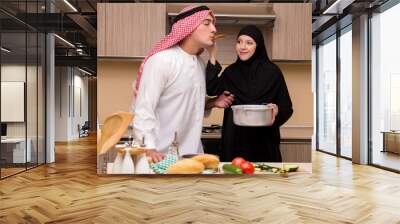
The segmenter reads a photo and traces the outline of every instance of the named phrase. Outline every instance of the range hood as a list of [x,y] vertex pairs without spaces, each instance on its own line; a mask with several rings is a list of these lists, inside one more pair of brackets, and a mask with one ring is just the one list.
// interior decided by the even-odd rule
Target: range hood
[[[276,15],[271,13],[262,15],[260,14],[227,14],[217,13],[215,14],[216,20],[216,25],[241,25],[239,26],[248,25],[255,25],[262,26],[273,27],[275,19],[276,19]],[[175,13],[169,12],[171,13],[168,13],[169,24],[171,24],[174,19],[178,14],[179,13]]]
[[[246,25],[250,25],[267,26],[272,27],[276,18],[276,15],[273,9],[273,4],[269,3],[253,3],[251,4],[245,3],[225,4],[215,3],[208,3],[207,5],[213,12],[216,18],[216,25],[237,25],[241,26]],[[169,26],[173,20],[184,7],[192,5],[190,3],[167,3],[167,11]]]

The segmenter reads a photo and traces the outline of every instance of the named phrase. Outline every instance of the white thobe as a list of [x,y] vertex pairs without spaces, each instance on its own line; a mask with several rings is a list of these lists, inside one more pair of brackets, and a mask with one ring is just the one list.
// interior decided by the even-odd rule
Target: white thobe
[[141,139],[145,136],[145,143],[147,148],[154,148],[159,151],[166,153],[174,138],[174,133],[177,132],[180,155],[199,153],[203,153],[203,148],[201,142],[201,135],[205,104],[205,98],[206,94],[205,85],[205,64],[199,56],[189,54],[178,46],[159,52],[148,59],[144,66],[140,86],[138,92],[135,107],[134,130],[136,139]]

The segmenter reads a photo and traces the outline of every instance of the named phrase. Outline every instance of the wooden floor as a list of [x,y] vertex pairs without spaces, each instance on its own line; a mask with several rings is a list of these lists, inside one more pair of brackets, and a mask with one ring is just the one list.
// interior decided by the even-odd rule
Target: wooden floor
[[279,176],[247,177],[189,177],[179,178],[161,177],[157,178],[120,176],[116,177],[100,177],[96,175],[96,143],[94,138],[86,138],[80,141],[57,146],[56,163],[34,169],[0,181],[0,223],[153,223],[324,223],[400,223],[400,175],[368,166],[351,165],[351,162],[321,153],[313,152],[313,174],[293,175],[287,178]]
[[391,168],[391,169],[400,170],[400,154],[390,153],[392,152],[386,152],[374,151],[373,158],[373,163],[379,165]]
[[26,170],[25,166],[24,168],[1,168],[1,176],[2,178],[5,177],[21,172]]
[[27,167],[24,166],[26,165],[19,165],[19,167],[13,167],[1,168],[1,178],[3,178],[25,171],[25,170],[30,169],[37,167],[37,164],[27,164]]

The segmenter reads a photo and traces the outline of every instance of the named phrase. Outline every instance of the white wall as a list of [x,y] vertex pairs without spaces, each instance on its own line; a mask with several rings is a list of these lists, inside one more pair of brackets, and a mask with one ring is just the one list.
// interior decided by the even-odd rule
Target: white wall
[[56,128],[55,141],[68,141],[80,138],[79,137],[78,128],[78,124],[83,125],[88,119],[88,78],[83,76],[84,74],[75,68],[69,67],[56,67],[56,80],[55,87],[56,85],[55,98],[55,118]]
[[68,93],[68,86],[70,82],[68,74],[69,69],[66,67],[56,67],[55,70],[55,141],[68,141],[68,119],[69,115],[68,110],[69,105],[68,102],[69,98]]
[[[1,80],[4,81],[17,81],[26,82],[25,78],[26,72],[25,68],[26,70],[25,64],[23,65],[14,64],[11,64],[7,65],[2,65],[1,68]],[[10,137],[25,137],[25,122],[7,122],[7,136]],[[27,66],[28,71],[28,75],[35,68],[31,66]],[[8,108],[1,108],[1,110],[5,110]]]
[[[73,125],[74,129],[74,135],[77,139],[79,137],[78,128],[77,130],[78,123],[81,127],[83,125],[85,121],[88,121],[88,104],[89,106],[88,99],[88,77],[86,76],[78,70],[75,70],[75,80],[74,84],[75,86],[75,90],[80,87],[80,98],[75,97],[75,105],[80,104],[81,110],[81,114],[77,109],[79,108],[75,107],[75,117]],[[81,102],[77,102],[78,99]]]
[[[25,81],[25,64],[23,65],[2,65],[1,68],[1,75],[2,81]],[[28,69],[32,69],[33,68],[28,66]]]

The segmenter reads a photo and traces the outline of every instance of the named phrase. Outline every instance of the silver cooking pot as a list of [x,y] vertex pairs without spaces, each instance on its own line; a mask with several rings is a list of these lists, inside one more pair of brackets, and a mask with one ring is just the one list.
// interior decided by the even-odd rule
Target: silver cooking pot
[[234,105],[236,106],[231,106],[231,107],[233,111],[233,116],[234,124],[238,125],[239,126],[271,126],[272,124],[273,112],[272,108],[270,108],[266,105]]

